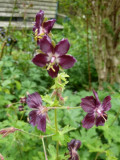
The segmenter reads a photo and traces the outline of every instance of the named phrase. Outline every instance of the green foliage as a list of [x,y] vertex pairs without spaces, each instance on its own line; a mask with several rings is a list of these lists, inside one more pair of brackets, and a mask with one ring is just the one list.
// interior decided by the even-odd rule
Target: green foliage
[[[43,95],[42,99],[47,107],[60,107],[59,102],[56,98],[54,99],[48,94],[48,90],[61,88],[65,90],[65,86],[68,82],[68,77],[65,73],[59,74],[58,78],[56,78],[55,84],[51,89],[52,79],[48,75],[47,71],[38,67],[31,63],[31,59],[34,52],[35,47],[37,48],[32,41],[32,32],[23,34],[19,31],[13,33],[13,38],[16,38],[18,42],[12,51],[11,55],[8,54],[10,49],[8,46],[5,53],[0,63],[0,121],[0,129],[8,127],[13,126],[17,128],[25,130],[27,133],[17,131],[4,138],[0,137],[0,153],[2,153],[5,158],[11,160],[16,159],[20,160],[22,159],[27,160],[31,159],[36,160],[44,160],[44,155],[42,143],[41,139],[30,134],[34,134],[39,136],[44,134],[36,128],[31,126],[28,122],[28,114],[30,110],[25,106],[26,111],[18,112],[18,108],[19,104],[15,104],[7,108],[7,105],[19,101],[20,97],[26,95],[26,92],[32,93],[34,92],[38,92]],[[82,109],[74,109],[58,110],[57,114],[58,120],[58,132],[56,132],[54,121],[54,114],[53,110],[49,111],[48,114],[50,121],[47,125],[46,135],[53,134],[55,135],[45,138],[45,144],[49,160],[55,160],[56,156],[56,141],[59,141],[60,147],[59,145],[60,150],[59,159],[62,160],[68,160],[67,152],[68,154],[67,144],[72,138],[78,139],[82,141],[82,145],[79,151],[79,154],[82,160],[91,160],[96,159],[105,160],[115,160],[120,159],[120,128],[119,130],[120,118],[119,116],[120,112],[120,96],[118,87],[116,85],[116,91],[106,88],[107,92],[99,92],[99,96],[102,101],[107,94],[112,94],[112,109],[108,113],[108,119],[106,122],[105,126],[99,127],[94,127],[88,130],[84,129],[81,122],[86,114]],[[72,90],[66,90],[63,95],[66,99],[65,106],[75,107],[80,106],[81,98],[92,95],[92,92],[83,91],[82,88],[88,88],[88,65],[86,43],[86,34],[83,23],[77,24],[74,20],[75,26],[72,21],[64,24],[64,30],[59,32],[54,31],[54,38],[56,43],[64,37],[68,37],[71,44],[71,47],[68,53],[76,57],[77,61],[74,67],[66,71],[70,75],[68,88]],[[97,75],[95,67],[93,60],[91,49],[91,42],[90,44],[90,51],[91,57],[90,61],[92,78],[92,82],[97,82]],[[72,5],[77,9],[72,11],[75,15],[80,1],[73,1],[69,1],[70,4],[72,2],[70,12],[72,9]],[[107,20],[104,22],[109,32],[111,32],[109,23]],[[84,5],[81,2],[80,7],[84,9]],[[91,32],[89,38],[91,41]],[[59,82],[59,77],[62,82],[64,83]],[[78,28],[80,33],[78,36]]]

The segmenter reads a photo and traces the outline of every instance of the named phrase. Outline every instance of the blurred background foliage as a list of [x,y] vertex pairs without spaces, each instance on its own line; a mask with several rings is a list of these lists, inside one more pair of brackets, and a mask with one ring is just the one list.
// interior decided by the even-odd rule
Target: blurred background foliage
[[[49,77],[47,71],[34,65],[31,60],[35,53],[35,50],[39,48],[34,40],[33,32],[25,29],[18,31],[11,28],[7,34],[7,29],[0,29],[0,51],[1,55],[0,60],[0,129],[7,127],[13,126],[38,135],[42,133],[28,124],[28,112],[19,112],[18,109],[19,104],[8,107],[9,104],[19,101],[21,97],[25,96],[26,92],[32,93],[34,92],[38,92],[42,95],[48,94],[51,90],[51,86],[55,81]],[[71,46],[68,53],[74,56],[77,60],[77,62],[73,68],[66,70],[67,73],[70,77],[63,96],[67,98],[66,105],[73,107],[79,105],[83,97],[92,95],[89,84],[91,82],[91,89],[98,90],[99,85],[98,76],[94,60],[92,40],[92,33],[91,28],[87,29],[85,15],[87,11],[91,15],[91,11],[86,8],[87,1],[77,0],[59,0],[59,12],[64,14],[66,16],[58,16],[57,21],[64,26],[63,30],[52,30],[53,38],[57,44],[63,37],[69,39]],[[94,127],[90,130],[82,129],[81,122],[85,114],[82,110],[73,110],[59,111],[59,128],[62,128],[68,125],[77,129],[70,132],[65,135],[61,135],[66,139],[63,144],[63,138],[60,139],[62,145],[59,152],[63,155],[68,152],[67,147],[67,142],[74,138],[82,141],[82,145],[79,152],[81,160],[120,160],[120,115],[120,85],[116,82],[112,84],[105,80],[101,86],[105,89],[102,91],[97,91],[101,101],[108,95],[112,95],[112,108],[108,113],[108,119],[104,127]],[[44,160],[44,155],[41,140],[23,133],[16,132],[5,138],[0,137],[0,152],[4,157],[5,159],[12,160],[23,160],[37,160],[39,159]],[[49,156],[49,160],[55,160],[55,142],[50,138],[46,138],[45,142],[47,150]],[[113,33],[111,28],[109,19],[105,19],[104,23],[107,30],[111,35]],[[49,114],[51,122],[53,122],[54,116],[52,110]],[[89,82],[89,75],[88,62],[90,66],[91,79]],[[89,58],[88,56],[87,41],[89,40]],[[51,131],[48,125],[47,135]],[[63,159],[64,155],[61,159]]]

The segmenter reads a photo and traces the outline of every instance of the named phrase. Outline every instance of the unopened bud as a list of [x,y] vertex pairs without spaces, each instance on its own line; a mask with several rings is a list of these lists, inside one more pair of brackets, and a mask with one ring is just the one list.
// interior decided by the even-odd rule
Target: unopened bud
[[51,97],[55,97],[57,95],[57,91],[55,90],[54,90],[51,96]]
[[0,154],[0,159],[3,160],[4,160],[4,158],[2,154]]
[[24,106],[20,106],[18,107],[19,111],[24,111]]
[[20,103],[26,103],[26,99],[28,98],[25,97],[21,97],[20,99]]
[[61,95],[59,98],[59,102],[62,104],[64,104],[64,99]]
[[6,107],[8,108],[12,106],[12,104],[8,104]]
[[4,136],[1,137],[5,137],[10,134],[16,132],[14,131],[19,130],[13,127],[9,127],[11,128],[7,128],[0,130],[0,134]]

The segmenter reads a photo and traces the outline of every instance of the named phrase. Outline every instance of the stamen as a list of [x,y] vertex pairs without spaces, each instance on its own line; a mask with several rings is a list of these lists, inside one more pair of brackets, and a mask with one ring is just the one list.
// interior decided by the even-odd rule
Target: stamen
[[38,39],[42,39],[43,37],[44,34],[45,36],[45,33],[42,33],[38,35],[38,29],[36,29],[35,32],[35,38],[36,42]]
[[51,68],[55,73],[55,70],[52,65]]
[[55,72],[55,69],[53,67],[54,63],[49,63],[48,67],[47,68],[48,71],[50,68]]
[[102,117],[105,121],[105,123],[107,119],[105,119],[105,117],[101,114]]

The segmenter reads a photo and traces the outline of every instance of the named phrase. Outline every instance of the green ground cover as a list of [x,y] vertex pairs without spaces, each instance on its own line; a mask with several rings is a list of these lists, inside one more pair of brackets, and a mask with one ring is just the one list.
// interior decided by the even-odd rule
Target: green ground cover
[[[17,128],[21,128],[30,133],[37,134],[37,135],[42,134],[40,130],[39,132],[36,127],[32,127],[28,122],[28,110],[25,112],[19,112],[18,109],[19,104],[16,104],[10,107],[6,107],[10,104],[19,101],[19,98],[23,96],[28,92],[31,93],[38,92],[42,95],[48,94],[48,91],[51,91],[51,87],[53,83],[53,79],[49,77],[46,70],[35,66],[31,61],[31,59],[35,51],[39,47],[35,45],[33,38],[33,33],[25,31],[15,31],[14,34],[10,32],[8,37],[3,37],[0,43],[1,49],[3,43],[7,38],[7,45],[3,51],[3,56],[0,61],[0,129],[7,127],[13,126]],[[64,128],[67,124],[76,129],[73,131],[71,131],[66,134],[59,135],[60,143],[61,141],[60,152],[63,153],[68,152],[67,147],[67,142],[74,138],[82,140],[82,145],[79,151],[80,156],[82,160],[115,160],[120,159],[120,126],[119,128],[120,122],[119,114],[120,112],[120,93],[119,87],[116,83],[112,86],[106,82],[104,91],[99,91],[98,94],[101,101],[103,100],[106,95],[111,95],[112,99],[112,107],[108,114],[108,119],[104,127],[94,127],[89,130],[82,128],[81,123],[82,120],[85,115],[85,113],[78,109],[72,110],[59,111],[58,116],[59,128]],[[83,31],[78,35],[73,25],[69,22],[64,24],[64,31],[53,30],[53,37],[57,42],[62,39],[63,36],[69,38],[71,45],[71,47],[68,53],[74,56],[78,60],[74,67],[66,71],[70,77],[63,96],[66,97],[66,105],[73,107],[80,106],[81,98],[92,95],[92,92],[88,92],[88,66],[86,50],[86,40],[85,42],[86,35],[84,31]],[[35,160],[44,159],[44,156],[41,139],[32,136],[24,133],[15,132],[15,133],[3,138],[0,135],[0,152],[6,159],[11,160],[21,159],[28,160]],[[50,137],[45,140],[46,147],[49,156],[49,160],[55,160],[55,144]],[[90,61],[91,65],[92,87],[97,90],[98,84],[97,79],[97,75],[91,52],[91,59]],[[12,38],[18,42],[13,46],[9,43],[8,38]],[[54,116],[52,112],[49,112],[49,117],[52,124],[53,122]],[[46,134],[50,134],[50,129],[48,124],[48,129]],[[50,146],[48,142],[52,142]],[[24,107],[27,109],[27,106]]]

